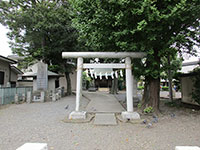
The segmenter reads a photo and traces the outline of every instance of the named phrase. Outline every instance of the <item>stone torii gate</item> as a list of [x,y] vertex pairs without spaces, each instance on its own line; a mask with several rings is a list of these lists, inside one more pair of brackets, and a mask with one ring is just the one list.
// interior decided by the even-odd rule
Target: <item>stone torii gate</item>
[[[127,107],[127,111],[121,113],[123,119],[139,119],[140,115],[136,112],[134,112],[133,107],[133,96],[132,77],[132,73],[131,58],[142,58],[146,56],[146,54],[141,52],[63,52],[62,55],[63,58],[77,58],[77,76],[76,95],[76,106],[75,111],[71,112],[69,116],[70,119],[85,119],[86,117],[86,112],[82,111],[81,112],[79,108],[80,106],[80,102],[82,95],[82,75],[83,69],[94,68],[118,68],[125,69],[126,71],[126,95]],[[104,63],[98,64],[89,64],[83,63],[83,58],[125,58],[125,63],[121,64],[122,63],[114,63],[108,64]]]

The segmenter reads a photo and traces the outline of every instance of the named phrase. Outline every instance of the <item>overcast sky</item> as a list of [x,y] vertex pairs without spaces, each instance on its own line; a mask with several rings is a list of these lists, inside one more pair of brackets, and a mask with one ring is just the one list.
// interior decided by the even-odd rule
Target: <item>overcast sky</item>
[[7,38],[6,34],[8,31],[5,27],[0,24],[0,55],[2,55],[6,57],[7,57],[7,56],[12,54],[10,47],[9,49],[9,44],[8,43],[9,39]]
[[[6,57],[7,57],[7,56],[12,54],[10,47],[9,49],[9,45],[8,43],[9,39],[8,39],[6,34],[8,31],[8,29],[7,29],[3,26],[0,24],[0,55],[2,55]],[[188,55],[184,55],[184,59],[187,61],[191,61],[199,59],[196,57],[192,57]],[[198,55],[200,56],[200,51],[199,49]]]

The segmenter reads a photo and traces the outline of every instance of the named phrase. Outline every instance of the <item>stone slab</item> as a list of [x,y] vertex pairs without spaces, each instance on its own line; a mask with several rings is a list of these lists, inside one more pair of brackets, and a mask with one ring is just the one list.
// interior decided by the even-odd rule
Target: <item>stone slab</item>
[[200,150],[200,147],[194,146],[177,146],[176,145],[175,150]]
[[114,113],[96,113],[94,123],[94,125],[117,125],[117,123],[116,118]]
[[74,111],[69,114],[69,119],[86,119],[86,112],[84,111]]
[[87,114],[86,117],[87,115],[86,119],[69,119],[69,116],[65,117],[62,121],[66,123],[88,123],[93,120],[94,116],[94,114]]
[[87,112],[98,113],[96,112],[101,113],[99,112],[104,113],[120,113],[125,110],[115,97],[114,95],[104,92],[95,92],[93,93],[85,92],[82,94],[90,100],[90,101],[86,108],[86,109]]
[[121,114],[117,115],[116,114],[116,119],[121,122],[126,123],[136,124],[140,124],[145,120],[143,119],[123,119]]
[[90,92],[96,92],[96,88],[94,87],[92,87],[87,90]]
[[46,143],[25,143],[25,144],[15,150],[48,150],[47,145]]
[[140,119],[140,115],[136,112],[129,112],[125,111],[127,112],[122,112],[121,114],[123,119]]

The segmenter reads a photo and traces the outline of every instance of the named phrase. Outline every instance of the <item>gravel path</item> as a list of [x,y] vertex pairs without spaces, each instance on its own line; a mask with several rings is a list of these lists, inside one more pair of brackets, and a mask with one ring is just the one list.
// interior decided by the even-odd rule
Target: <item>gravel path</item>
[[[152,128],[146,128],[146,125],[142,124],[119,123],[119,121],[117,126],[95,126],[92,122],[79,124],[65,123],[62,120],[75,108],[75,96],[70,96],[56,102],[37,103],[27,104],[26,103],[17,105],[13,104],[8,107],[0,108],[0,150],[14,150],[20,146],[27,142],[43,142],[48,143],[49,150],[173,150],[176,145],[193,145],[200,146],[200,113],[189,110],[187,111],[179,110],[175,112],[176,115],[173,119],[169,114],[159,117],[159,122],[155,124],[154,123]],[[82,102],[82,110],[88,104],[88,100],[84,99]],[[64,109],[68,105],[68,109]]]

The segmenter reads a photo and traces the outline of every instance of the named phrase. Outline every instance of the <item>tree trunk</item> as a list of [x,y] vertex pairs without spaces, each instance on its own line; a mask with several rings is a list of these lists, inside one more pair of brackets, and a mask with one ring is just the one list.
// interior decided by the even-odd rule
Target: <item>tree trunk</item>
[[71,81],[70,77],[70,73],[69,72],[65,72],[65,75],[67,83],[67,95],[71,95],[72,93]]
[[145,79],[144,93],[142,101],[142,109],[143,109],[150,106],[153,107],[154,112],[159,112],[159,108],[160,96],[160,78],[156,79],[155,79],[151,77],[149,77],[146,81]]
[[[173,101],[173,97],[172,84],[172,80],[171,69],[170,68],[168,69],[168,73],[169,87],[169,98],[172,103]],[[169,67],[171,66],[170,60],[170,56],[168,54],[168,63]]]
[[113,94],[117,94],[118,90],[118,80],[119,79],[115,78],[112,80],[112,84],[110,93]]
[[155,49],[154,51],[153,58],[154,56],[153,61],[157,62],[156,63],[152,63],[152,58],[148,59],[147,60],[147,64],[146,68],[154,68],[152,69],[157,71],[156,75],[158,76],[155,78],[150,75],[152,74],[147,75],[145,78],[145,82],[144,93],[142,103],[142,109],[144,110],[145,107],[149,107],[149,106],[153,107],[154,112],[157,113],[159,112],[160,93],[160,58],[158,53],[159,51],[159,49]]
[[150,93],[149,89],[149,85],[147,81],[147,79],[145,79],[144,91],[142,99],[142,107],[141,107],[143,111],[148,105],[149,97],[149,91]]

